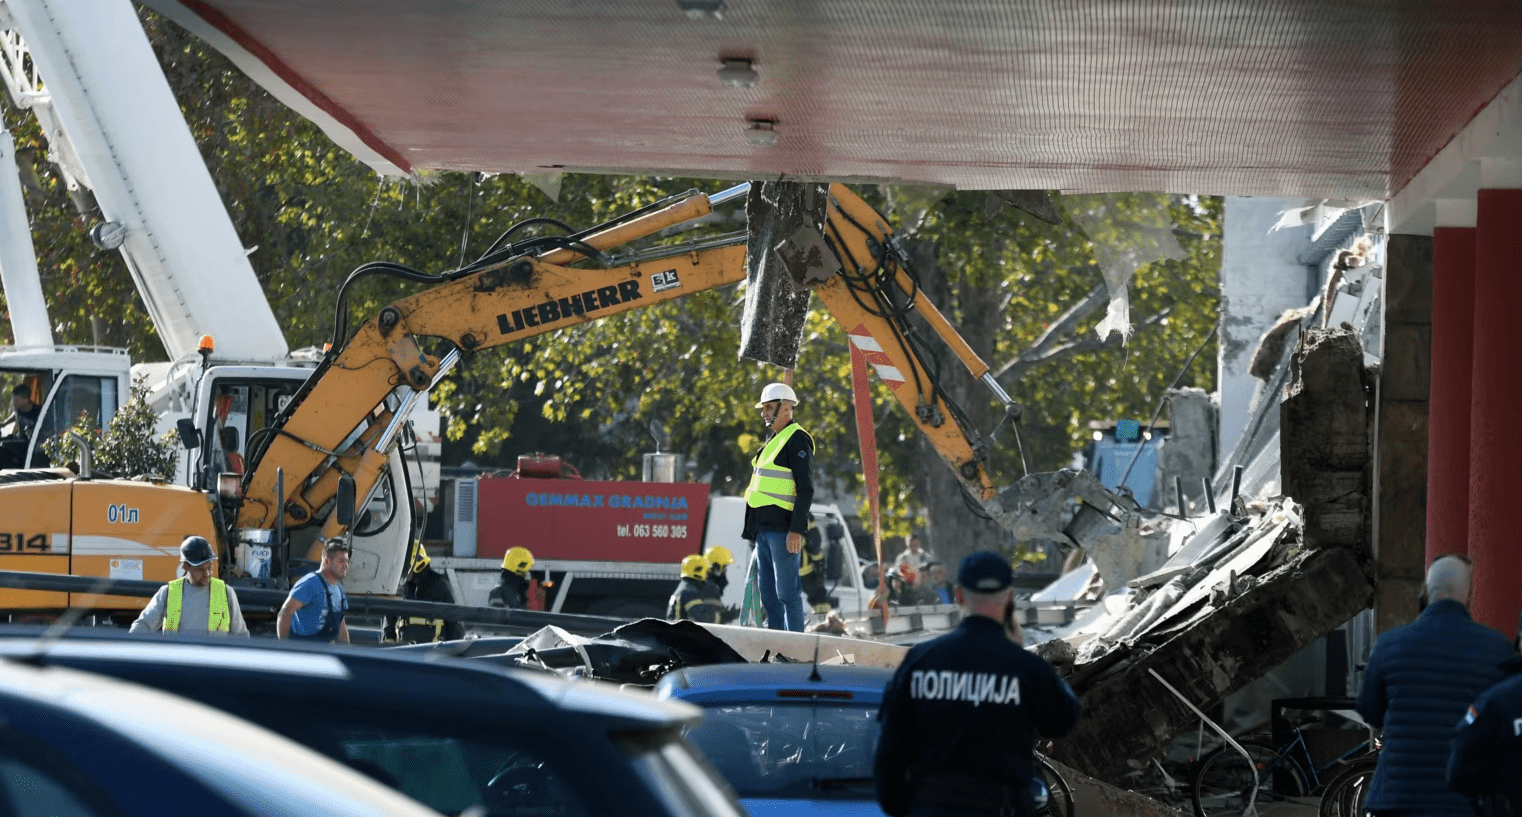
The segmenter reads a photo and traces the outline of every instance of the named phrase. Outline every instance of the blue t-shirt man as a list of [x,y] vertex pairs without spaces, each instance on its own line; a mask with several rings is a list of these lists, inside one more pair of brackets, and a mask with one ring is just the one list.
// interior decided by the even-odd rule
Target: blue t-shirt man
[[347,597],[340,583],[347,573],[349,565],[349,549],[340,542],[331,542],[326,545],[319,570],[303,577],[293,586],[277,617],[277,634],[278,638],[350,643],[344,617],[348,608]]

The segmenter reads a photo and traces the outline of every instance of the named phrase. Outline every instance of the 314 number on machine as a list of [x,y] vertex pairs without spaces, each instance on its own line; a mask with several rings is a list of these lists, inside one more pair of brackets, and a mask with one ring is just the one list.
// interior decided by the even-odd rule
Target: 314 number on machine
[[44,533],[31,534],[15,532],[0,532],[0,553],[11,553],[50,552],[49,535]]

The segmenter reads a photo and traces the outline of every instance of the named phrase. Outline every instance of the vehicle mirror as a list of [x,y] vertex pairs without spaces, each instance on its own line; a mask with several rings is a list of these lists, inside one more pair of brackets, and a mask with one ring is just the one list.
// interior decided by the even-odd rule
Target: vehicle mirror
[[190,451],[201,446],[201,435],[193,420],[189,418],[180,418],[177,422],[176,427],[178,436],[183,447]]
[[339,479],[336,492],[335,507],[338,523],[346,527],[351,526],[354,520],[356,489],[355,481],[351,475],[343,474]]

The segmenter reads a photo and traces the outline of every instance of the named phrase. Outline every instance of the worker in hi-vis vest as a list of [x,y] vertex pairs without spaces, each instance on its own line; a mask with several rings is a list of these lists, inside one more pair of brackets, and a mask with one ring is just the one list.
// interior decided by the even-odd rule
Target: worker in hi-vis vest
[[746,508],[742,538],[755,541],[753,565],[757,571],[758,585],[769,628],[803,632],[805,619],[800,579],[801,553],[810,518],[813,490],[811,473],[814,447],[812,437],[793,420],[793,408],[799,400],[791,387],[780,382],[766,385],[757,404],[770,436],[753,461],[753,475],[745,492]]
[[129,629],[134,632],[150,631],[227,634],[245,636],[249,635],[234,589],[214,576],[216,555],[208,540],[199,536],[189,536],[180,545],[182,577],[174,580],[159,589]]

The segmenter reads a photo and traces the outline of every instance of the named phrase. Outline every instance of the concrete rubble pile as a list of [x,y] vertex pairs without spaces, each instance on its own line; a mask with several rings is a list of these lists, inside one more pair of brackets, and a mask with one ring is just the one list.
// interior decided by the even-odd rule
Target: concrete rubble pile
[[1091,563],[1063,580],[1069,592],[1093,591],[1090,576],[1101,575],[1105,592],[1088,611],[1066,626],[1026,628],[1038,651],[1062,671],[1081,698],[1085,714],[1076,732],[1058,744],[1056,758],[1097,778],[1118,783],[1159,755],[1175,736],[1199,728],[1198,709],[1207,711],[1368,607],[1373,595],[1366,534],[1369,454],[1361,351],[1353,333],[1312,331],[1295,354],[1292,378],[1279,405],[1280,494],[1258,498],[1232,498],[1227,509],[1194,519],[1164,519],[1090,544]]

